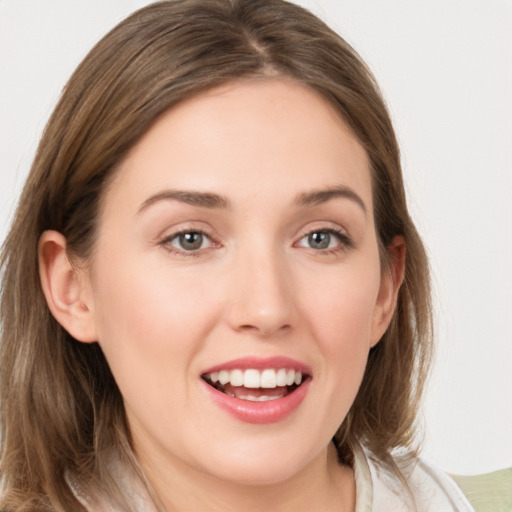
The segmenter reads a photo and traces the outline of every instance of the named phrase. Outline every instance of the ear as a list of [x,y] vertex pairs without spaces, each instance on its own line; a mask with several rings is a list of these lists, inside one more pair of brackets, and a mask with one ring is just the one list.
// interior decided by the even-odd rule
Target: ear
[[406,248],[405,239],[401,236],[395,236],[389,246],[387,247],[389,262],[388,268],[384,270],[381,278],[381,282],[372,321],[371,342],[372,347],[378,343],[384,334],[392,319],[396,306],[399,290],[404,278]]
[[75,267],[69,259],[65,237],[56,231],[45,231],[40,237],[38,250],[39,272],[43,291],[50,311],[62,327],[77,340],[87,343],[97,341],[97,336],[94,319],[92,291],[85,271]]

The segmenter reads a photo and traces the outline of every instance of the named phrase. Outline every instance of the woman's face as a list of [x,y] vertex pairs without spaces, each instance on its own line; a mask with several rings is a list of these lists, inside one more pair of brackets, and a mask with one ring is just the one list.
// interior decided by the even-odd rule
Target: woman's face
[[371,345],[377,342],[387,325],[386,306],[390,293],[381,272],[374,224],[369,164],[365,151],[331,107],[315,93],[289,80],[229,84],[185,101],[164,114],[132,149],[104,196],[98,236],[89,271],[91,309],[97,337],[121,391],[136,452],[147,465],[249,483],[274,483],[283,481],[323,460],[330,440],[345,417],[358,391]]

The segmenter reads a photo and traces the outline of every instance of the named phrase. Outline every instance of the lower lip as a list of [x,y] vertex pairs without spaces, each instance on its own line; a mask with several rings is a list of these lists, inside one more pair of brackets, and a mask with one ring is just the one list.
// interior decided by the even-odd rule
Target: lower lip
[[261,402],[255,402],[236,398],[219,391],[203,381],[206,391],[217,405],[239,420],[248,423],[258,424],[275,423],[283,420],[293,413],[300,405],[308,392],[310,383],[310,379],[308,379],[292,392],[282,398]]

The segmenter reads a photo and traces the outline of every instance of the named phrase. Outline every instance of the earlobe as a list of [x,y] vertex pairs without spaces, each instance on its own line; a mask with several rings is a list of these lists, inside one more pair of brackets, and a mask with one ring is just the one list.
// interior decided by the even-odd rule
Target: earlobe
[[83,342],[92,342],[97,341],[97,336],[94,319],[92,294],[83,272],[74,267],[68,256],[65,236],[56,231],[45,231],[40,237],[38,250],[39,270],[42,288],[49,308],[52,314],[62,327],[76,339]]
[[375,346],[383,336],[391,321],[396,307],[399,290],[404,278],[405,268],[406,245],[403,236],[395,236],[390,244],[387,248],[389,255],[389,266],[382,275],[380,288],[373,317],[371,337],[371,347]]

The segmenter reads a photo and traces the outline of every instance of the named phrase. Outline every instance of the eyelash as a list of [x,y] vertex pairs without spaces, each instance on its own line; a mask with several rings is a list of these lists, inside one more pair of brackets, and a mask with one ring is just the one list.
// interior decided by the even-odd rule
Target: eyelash
[[[201,255],[203,251],[212,248],[212,246],[205,248],[199,247],[198,249],[188,250],[181,248],[175,247],[172,242],[182,236],[187,235],[199,235],[204,238],[210,240],[210,244],[213,244],[213,248],[222,246],[216,242],[204,231],[200,229],[183,229],[170,235],[162,240],[160,243],[165,249],[174,254],[182,256],[192,256],[196,257]],[[306,247],[319,254],[326,255],[334,254],[351,249],[354,245],[350,237],[343,231],[332,228],[321,228],[317,229],[313,229],[303,234],[295,245],[314,234],[326,234],[330,236],[334,235],[339,240],[335,247],[322,249],[315,249],[311,247]]]
[[319,228],[317,229],[313,229],[303,234],[297,243],[315,234],[326,234],[330,236],[334,235],[338,239],[338,243],[335,247],[322,249],[315,249],[311,247],[308,248],[319,254],[324,255],[330,255],[335,254],[346,251],[354,247],[354,245],[350,237],[343,231],[333,228]]
[[172,242],[182,236],[195,234],[205,238],[209,240],[213,247],[220,247],[220,244],[216,243],[206,232],[200,229],[183,229],[170,235],[162,240],[160,243],[165,249],[174,254],[182,256],[192,256],[196,257],[201,255],[204,250],[208,250],[211,246],[207,248],[199,248],[195,250],[188,250],[181,248],[176,247],[172,245]]

